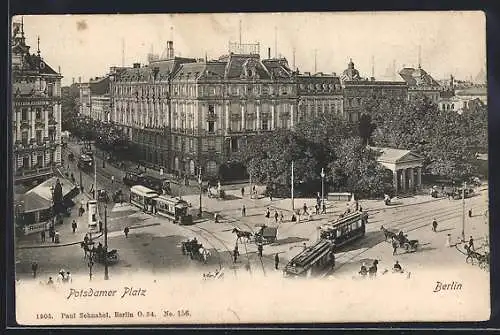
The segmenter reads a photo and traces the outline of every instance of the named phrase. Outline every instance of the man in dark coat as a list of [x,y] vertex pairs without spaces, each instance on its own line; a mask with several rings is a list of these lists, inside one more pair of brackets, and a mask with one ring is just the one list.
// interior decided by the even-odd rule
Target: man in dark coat
[[279,256],[277,252],[275,255],[275,268],[277,271],[279,264]]
[[38,266],[38,263],[36,262],[32,262],[32,266],[31,266],[33,274],[33,278],[36,278]]
[[126,238],[128,238],[129,228],[130,227],[125,227],[124,232]]

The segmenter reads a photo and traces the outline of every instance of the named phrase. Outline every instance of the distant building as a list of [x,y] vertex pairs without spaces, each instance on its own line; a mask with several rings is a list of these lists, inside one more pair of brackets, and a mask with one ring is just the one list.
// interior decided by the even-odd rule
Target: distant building
[[30,183],[34,181],[42,181],[49,178],[53,173],[53,167],[61,165],[61,74],[53,70],[43,59],[40,53],[38,40],[38,49],[36,54],[30,54],[30,46],[26,45],[23,23],[14,22],[13,29],[11,53],[12,57],[12,99],[14,156],[14,178],[16,183]]
[[309,118],[315,117],[322,113],[335,114],[345,118],[343,111],[343,99],[342,86],[339,77],[335,74],[324,74],[320,72],[312,75],[310,73],[296,74],[297,94],[299,98],[298,103],[298,121]]
[[419,66],[416,69],[411,67],[406,67],[402,69],[399,73],[403,80],[407,83],[408,87],[408,95],[409,99],[411,99],[418,95],[423,95],[427,97],[435,103],[438,103],[440,97],[440,93],[442,88],[436,80],[429,74]]
[[403,81],[379,81],[374,78],[367,79],[362,77],[357,69],[356,70],[354,64],[351,59],[348,64],[348,68],[344,70],[341,76],[342,87],[344,99],[343,106],[343,113],[346,119],[354,122],[358,121],[361,115],[364,103],[367,99],[379,97],[390,97],[403,99],[407,99],[408,91],[408,85]]

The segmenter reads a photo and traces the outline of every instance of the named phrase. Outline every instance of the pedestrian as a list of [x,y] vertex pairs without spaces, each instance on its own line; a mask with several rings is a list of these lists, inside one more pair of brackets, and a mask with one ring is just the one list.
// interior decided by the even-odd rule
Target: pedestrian
[[239,257],[239,252],[237,247],[235,247],[235,249],[233,251],[233,262],[236,263],[237,261],[238,255]]
[[438,224],[435,218],[434,219],[432,223],[432,231],[437,232],[437,228]]
[[304,241],[303,246],[303,250],[306,250],[307,249],[307,245]]
[[295,213],[292,213],[291,222],[296,222],[297,221],[297,217],[296,217]]
[[46,238],[45,230],[42,230],[41,233],[41,242],[45,242]]
[[241,196],[243,199],[244,195],[244,187],[242,187],[241,190]]
[[284,216],[282,211],[280,211],[280,222],[281,224],[284,220]]
[[397,249],[398,245],[397,241],[393,238],[392,239],[393,255],[396,255],[397,253]]
[[269,194],[270,201],[272,202],[272,190]]
[[77,228],[77,225],[76,220],[73,220],[72,223],[72,230],[74,234]]
[[447,234],[446,242],[446,246],[449,247],[451,247],[451,234]]
[[275,255],[275,269],[278,270],[279,262],[279,256],[277,252]]
[[469,218],[473,217],[472,216],[472,209],[469,209],[468,214]]
[[263,255],[263,246],[262,244],[258,244],[258,253],[259,257],[262,257]]
[[66,274],[65,281],[66,282],[70,283],[72,282],[72,278],[70,273],[69,270]]
[[270,211],[268,207],[266,213],[265,217],[269,219],[270,217]]
[[114,184],[114,183],[115,178],[113,174],[111,177],[111,183]]
[[75,182],[75,178],[73,173],[71,173],[71,179],[74,185]]
[[50,237],[52,242],[55,242],[55,232],[53,227],[52,226],[49,230],[49,237]]
[[362,206],[359,206],[359,211],[362,212],[363,210],[362,211]]
[[359,204],[357,199],[355,203],[356,209],[357,212],[359,209]]
[[99,221],[99,232],[102,232],[103,230],[103,223],[100,219]]
[[49,277],[47,284],[49,285],[53,285],[54,283],[52,277]]
[[31,266],[33,274],[33,278],[36,278],[38,266],[38,263],[34,261],[33,263],[32,261],[32,266]]
[[322,207],[322,214],[326,214],[326,206],[325,202],[323,202]]
[[308,214],[307,209],[308,209],[306,203],[304,203],[303,207],[304,215],[307,215]]
[[214,213],[214,221],[215,223],[219,223],[218,217],[219,219],[218,213]]
[[256,195],[257,194],[256,187],[254,184],[252,190],[253,195]]
[[276,224],[277,223],[278,223],[279,214],[278,213],[276,209],[274,216]]
[[317,203],[315,206],[315,211],[316,215],[318,215],[320,211],[320,205]]
[[300,210],[297,210],[297,223],[301,223],[300,222],[301,217]]
[[124,232],[126,238],[128,238],[129,228],[130,227],[125,227]]
[[469,248],[474,251],[475,251],[474,242],[473,238],[474,237],[470,236],[469,243]]
[[81,191],[81,193],[84,193],[84,188],[83,183],[80,187]]

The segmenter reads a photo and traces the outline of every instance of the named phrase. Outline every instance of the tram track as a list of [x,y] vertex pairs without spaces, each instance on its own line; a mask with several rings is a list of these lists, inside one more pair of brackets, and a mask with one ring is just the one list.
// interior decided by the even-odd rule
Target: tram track
[[[458,204],[453,204],[453,206],[444,210],[441,208],[437,208],[431,211],[421,215],[417,215],[417,219],[409,220],[408,216],[400,218],[395,221],[400,223],[396,226],[392,225],[387,225],[387,228],[392,228],[396,227],[400,229],[404,227],[406,232],[414,231],[416,230],[431,225],[428,223],[418,225],[424,220],[427,221],[429,217],[435,217],[441,220],[448,220],[462,217],[461,213],[456,212],[462,207]],[[331,274],[345,265],[351,263],[354,259],[358,258],[367,252],[373,249],[386,241],[385,240],[364,249],[357,253],[353,254],[348,251],[336,258],[336,263],[340,260],[342,263],[324,274],[323,278]],[[476,208],[480,206],[477,205],[468,207]],[[445,215],[442,215],[444,211]]]

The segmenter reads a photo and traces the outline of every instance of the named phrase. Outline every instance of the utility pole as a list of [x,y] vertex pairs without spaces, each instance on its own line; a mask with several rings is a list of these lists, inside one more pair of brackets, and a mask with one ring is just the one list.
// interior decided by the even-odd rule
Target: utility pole
[[96,154],[94,154],[94,158],[93,162],[94,164],[94,184],[93,197],[94,201],[96,199],[97,187],[97,172],[96,166],[97,168],[96,158]]
[[292,210],[294,210],[294,163],[292,160],[291,167],[291,194]]
[[324,176],[325,178],[324,168],[322,168],[321,173],[321,178],[322,182],[321,189],[322,187],[321,194],[321,205],[324,206]]
[[107,227],[107,205],[105,202],[104,207],[104,278],[105,280],[109,280],[108,267],[108,261],[107,257],[108,253],[108,246]]
[[199,213],[198,215],[201,219],[202,215],[202,180],[201,171],[201,167],[199,167],[198,180],[200,190],[199,197]]
[[467,183],[465,182],[464,181],[462,196],[462,207],[463,211],[462,220],[462,241],[465,242],[465,192]]

